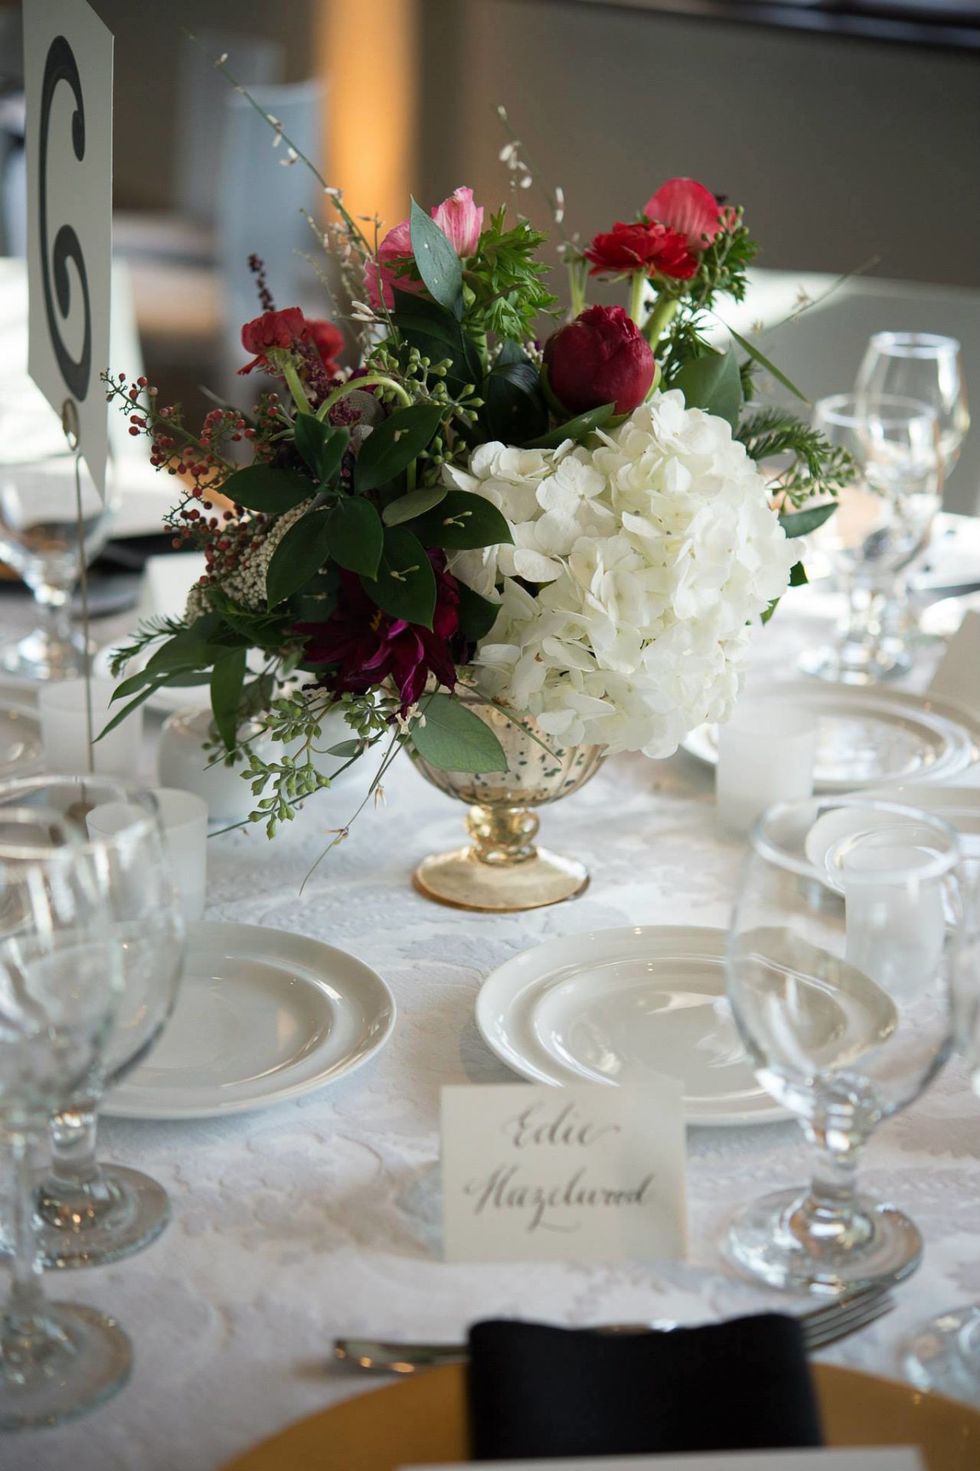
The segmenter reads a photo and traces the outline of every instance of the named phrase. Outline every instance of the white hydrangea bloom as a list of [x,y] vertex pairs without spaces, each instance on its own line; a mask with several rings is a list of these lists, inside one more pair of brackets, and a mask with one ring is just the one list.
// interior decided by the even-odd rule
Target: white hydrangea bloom
[[[605,744],[611,751],[640,750],[653,757],[668,756],[691,729],[707,720],[725,720],[736,698],[751,625],[785,589],[797,555],[772,510],[765,480],[723,419],[686,407],[681,392],[658,393],[590,450],[567,443],[552,451],[522,450],[494,443],[476,448],[466,469],[446,467],[447,482],[492,500],[511,524],[515,544],[455,554],[450,568],[466,585],[500,603],[500,614],[474,657],[478,684],[485,692],[537,717],[544,730],[564,742]],[[542,585],[534,597],[516,578]]]

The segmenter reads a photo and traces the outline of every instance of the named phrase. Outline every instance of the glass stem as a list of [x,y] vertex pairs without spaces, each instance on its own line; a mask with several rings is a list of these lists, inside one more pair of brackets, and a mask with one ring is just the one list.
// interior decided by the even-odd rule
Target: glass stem
[[28,1332],[41,1313],[43,1306],[41,1279],[42,1270],[36,1243],[34,1227],[34,1184],[32,1162],[32,1139],[19,1129],[9,1136],[13,1170],[12,1233],[12,1253],[10,1259],[10,1285],[5,1315],[8,1329],[18,1334]]
[[860,1208],[856,1187],[857,1168],[861,1139],[849,1139],[844,1149],[831,1147],[825,1137],[812,1140],[816,1147],[817,1157],[809,1192],[794,1213],[792,1228],[805,1236],[810,1252],[818,1257],[852,1251],[865,1243],[873,1233],[873,1225]]
[[862,669],[873,663],[879,650],[883,631],[883,615],[886,603],[886,595],[871,584],[851,580],[847,588],[847,609],[842,627],[840,654],[842,666]]
[[67,645],[71,643],[72,633],[70,589],[43,582],[33,588],[35,600],[43,611],[45,630],[52,643]]
[[100,1180],[100,1170],[96,1159],[97,1115],[93,1108],[80,1108],[59,1113],[52,1120],[50,1132],[52,1159],[51,1175],[54,1181],[75,1190],[84,1190]]

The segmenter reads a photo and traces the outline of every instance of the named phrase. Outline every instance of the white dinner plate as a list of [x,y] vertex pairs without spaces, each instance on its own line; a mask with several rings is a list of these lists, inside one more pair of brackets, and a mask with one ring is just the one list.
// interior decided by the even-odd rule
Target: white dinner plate
[[395,1023],[395,1002],[385,983],[368,966],[343,951],[301,935],[253,925],[206,922],[190,925],[184,976],[173,1016],[154,1052],[108,1096],[102,1111],[109,1116],[159,1120],[210,1118],[260,1108],[316,1090],[361,1065],[385,1043]]
[[41,769],[43,752],[39,715],[35,710],[27,706],[3,700],[0,704],[0,780],[30,774]]
[[[901,690],[861,688],[806,680],[777,683],[751,692],[752,703],[772,700],[811,714],[820,729],[813,787],[817,793],[841,792],[915,782],[946,782],[968,769],[980,757],[980,718],[950,702]],[[685,751],[711,765],[717,764],[718,734],[716,725],[703,725],[692,732],[681,745]]]
[[516,1072],[533,1081],[557,1085],[588,1082],[608,1084],[639,1083],[667,1074],[682,1080],[687,1122],[700,1125],[740,1125],[785,1119],[787,1115],[762,1088],[738,1039],[725,996],[725,931],[713,928],[646,926],[579,934],[549,941],[510,960],[488,976],[478,996],[476,1018],[480,1032],[494,1053]]

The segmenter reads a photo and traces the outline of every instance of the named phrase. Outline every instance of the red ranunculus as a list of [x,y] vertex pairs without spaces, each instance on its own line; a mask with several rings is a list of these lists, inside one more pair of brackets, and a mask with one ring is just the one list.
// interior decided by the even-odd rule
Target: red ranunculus
[[649,199],[644,209],[644,215],[651,221],[658,222],[684,237],[690,250],[700,253],[713,242],[718,233],[727,226],[732,217],[732,211],[723,211],[715,198],[705,186],[691,178],[674,178],[662,185]]
[[651,276],[656,274],[677,279],[689,279],[698,270],[698,258],[689,248],[684,236],[660,223],[645,220],[632,223],[616,222],[611,232],[597,234],[585,254],[591,265],[590,275],[633,273],[642,271]]
[[456,685],[456,672],[449,645],[459,626],[457,581],[446,571],[444,552],[429,551],[437,584],[437,598],[432,630],[388,616],[369,599],[356,575],[341,571],[341,587],[337,607],[326,623],[299,623],[296,630],[306,636],[305,658],[312,663],[337,665],[335,673],[323,681],[334,693],[364,693],[391,677],[399,691],[403,713],[421,697],[430,673],[451,691]]
[[241,374],[248,374],[256,367],[268,370],[270,366],[266,353],[271,349],[295,349],[306,343],[312,343],[323,362],[325,371],[332,377],[340,370],[334,356],[344,348],[344,337],[333,324],[324,320],[307,320],[299,306],[280,310],[270,310],[242,326],[241,339],[245,350],[255,355],[251,361],[237,371]]
[[615,403],[617,414],[627,414],[644,401],[652,385],[656,369],[653,353],[647,341],[622,307],[593,306],[549,337],[544,349],[544,360],[551,392],[571,414],[578,414],[610,402]]
[[330,321],[323,319],[313,319],[307,321],[309,336],[323,363],[324,369],[329,377],[334,377],[341,371],[337,357],[343,352],[345,344],[342,332]]

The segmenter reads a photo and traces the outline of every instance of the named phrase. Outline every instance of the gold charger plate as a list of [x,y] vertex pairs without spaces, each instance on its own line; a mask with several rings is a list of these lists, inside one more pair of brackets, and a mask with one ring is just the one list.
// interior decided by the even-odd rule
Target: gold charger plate
[[[439,1464],[465,1461],[468,1456],[465,1375],[462,1365],[431,1370],[349,1399],[291,1426],[227,1464],[225,1471],[380,1471],[418,1464]],[[928,1471],[976,1471],[980,1464],[980,1414],[968,1406],[937,1395],[920,1393],[909,1385],[834,1366],[819,1364],[813,1366],[828,1444],[837,1447],[905,1445],[919,1446]]]

